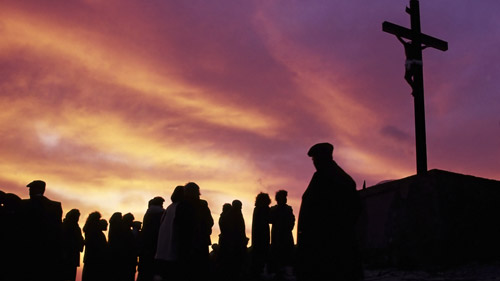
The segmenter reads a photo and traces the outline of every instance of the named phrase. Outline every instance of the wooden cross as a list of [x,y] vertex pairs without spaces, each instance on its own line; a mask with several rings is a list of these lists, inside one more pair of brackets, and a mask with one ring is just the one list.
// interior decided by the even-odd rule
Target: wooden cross
[[[410,14],[411,22],[411,29],[406,28],[389,22],[383,22],[383,31],[397,36],[398,40],[402,42],[405,48],[406,58],[406,69],[405,78],[412,88],[412,94],[414,98],[415,123],[416,149],[417,175],[425,174],[427,170],[426,135],[425,126],[424,92],[423,79],[422,49],[430,47],[443,51],[448,50],[448,43],[439,39],[430,36],[425,34],[421,33],[420,22],[419,4],[418,0],[410,0],[410,8],[406,7],[406,12]],[[410,40],[405,42],[402,38]]]

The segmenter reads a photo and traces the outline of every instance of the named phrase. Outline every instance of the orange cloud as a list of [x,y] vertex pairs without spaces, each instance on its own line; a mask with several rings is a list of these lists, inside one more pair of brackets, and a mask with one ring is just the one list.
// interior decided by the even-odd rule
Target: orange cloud
[[166,107],[182,110],[186,117],[213,124],[234,129],[248,131],[259,135],[270,136],[275,135],[279,126],[277,121],[254,110],[219,100],[210,99],[210,94],[204,90],[158,75],[156,71],[128,53],[119,52],[114,46],[107,47],[101,38],[87,31],[80,31],[69,28],[40,21],[36,17],[25,15],[17,11],[3,11],[2,18],[4,39],[0,45],[0,51],[8,52],[21,47],[40,55],[52,57],[56,57],[86,70],[93,79],[137,91],[142,95],[155,98]]

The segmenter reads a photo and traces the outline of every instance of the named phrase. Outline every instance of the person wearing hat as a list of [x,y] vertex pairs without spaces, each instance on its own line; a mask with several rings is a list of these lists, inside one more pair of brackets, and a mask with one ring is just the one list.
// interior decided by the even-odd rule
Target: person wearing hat
[[24,252],[27,260],[26,269],[23,273],[27,274],[29,280],[50,280],[54,281],[61,280],[62,250],[62,207],[60,202],[53,201],[44,196],[46,182],[39,180],[35,180],[28,184],[30,199],[23,200],[23,216],[25,228],[26,251]]
[[362,279],[362,270],[358,250],[355,227],[357,218],[360,212],[360,201],[356,189],[355,181],[332,159],[333,145],[329,143],[318,143],[311,147],[307,155],[312,158],[316,171],[302,197],[302,201],[299,213],[297,241],[298,251],[298,263],[297,273],[299,280],[313,281],[318,280],[339,280],[346,281]]

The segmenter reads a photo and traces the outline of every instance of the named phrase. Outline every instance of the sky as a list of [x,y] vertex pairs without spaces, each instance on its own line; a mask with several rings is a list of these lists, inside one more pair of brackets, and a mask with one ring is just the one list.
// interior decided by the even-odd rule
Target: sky
[[[317,142],[331,142],[335,147],[333,158],[355,179],[359,190],[365,180],[369,187],[381,181],[406,177],[415,174],[414,114],[411,90],[404,80],[404,50],[394,36],[382,31],[382,22],[386,20],[409,28],[409,15],[404,12],[408,1],[379,0],[375,1],[278,0],[244,1],[76,0],[72,1],[24,0],[1,0],[0,5],[0,171],[0,190],[28,198],[26,184],[38,178],[47,182],[46,196],[61,202],[65,213],[74,207],[82,211],[81,226],[89,213],[98,210],[108,219],[113,212],[132,213],[141,221],[149,199],[159,195],[168,200],[174,187],[192,181],[199,185],[217,222],[223,203],[241,199],[249,236],[255,196],[260,192],[269,193],[273,199],[277,189],[289,191],[289,203],[298,217],[301,197],[315,169],[306,151]],[[428,48],[423,53],[427,133],[428,167],[500,180],[500,53],[499,0],[420,0],[422,32],[449,42],[449,50],[445,52]],[[213,229],[214,241],[220,231],[216,223]]]

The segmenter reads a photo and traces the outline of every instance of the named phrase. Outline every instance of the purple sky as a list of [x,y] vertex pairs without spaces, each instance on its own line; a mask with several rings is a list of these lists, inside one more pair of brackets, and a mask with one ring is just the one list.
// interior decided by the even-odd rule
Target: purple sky
[[[169,198],[174,186],[191,181],[198,182],[216,220],[223,204],[237,198],[242,201],[248,228],[255,196],[259,191],[269,192],[272,198],[278,189],[288,189],[290,202],[297,215],[301,196],[314,170],[306,152],[313,143],[328,141],[335,145],[334,158],[356,180],[359,189],[365,179],[369,187],[383,180],[406,177],[415,173],[414,117],[412,96],[404,78],[404,51],[397,38],[381,31],[382,21],[388,21],[409,27],[409,17],[405,12],[406,1],[134,1],[130,0],[42,1],[3,0],[0,4],[0,95],[3,107],[0,117],[2,135],[0,147],[0,189],[28,197],[24,186],[33,179],[44,179],[48,185],[47,197],[62,201],[65,212],[72,208],[81,208],[83,220],[90,211],[99,210],[108,218],[113,211],[133,212],[140,220],[150,198],[159,195]],[[449,42],[449,51],[424,50],[424,67],[428,160],[429,167],[500,180],[500,105],[499,88],[500,2],[496,0],[469,1],[421,0],[422,32]]]

